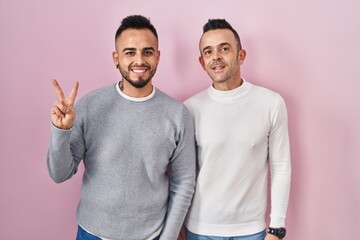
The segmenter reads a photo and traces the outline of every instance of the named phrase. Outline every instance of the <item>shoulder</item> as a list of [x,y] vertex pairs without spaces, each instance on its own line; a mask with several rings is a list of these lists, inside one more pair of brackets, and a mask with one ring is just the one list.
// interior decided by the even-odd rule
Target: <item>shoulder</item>
[[253,101],[260,111],[260,109],[268,109],[271,113],[276,114],[274,113],[285,112],[286,114],[286,106],[285,101],[281,95],[281,94],[275,91],[268,88],[262,87],[260,86],[252,85],[252,97]]
[[198,105],[204,100],[208,97],[208,92],[207,94],[208,89],[209,88],[207,88],[195,94],[184,101],[184,104],[189,108],[191,108]]
[[100,97],[107,96],[111,93],[116,91],[115,85],[114,84],[107,86],[103,87],[93,90],[85,95],[84,95],[82,99],[91,99]]
[[156,103],[157,107],[160,107],[164,113],[168,114],[168,115],[173,117],[173,118],[185,120],[191,118],[190,112],[183,102],[172,97],[162,91],[158,89],[156,89],[155,101],[157,101]]
[[250,83],[248,84],[251,84],[251,90],[253,94],[257,94],[257,95],[266,97],[271,98],[276,98],[281,97],[280,94],[268,88],[260,86]]
[[155,100],[158,101],[158,105],[159,104],[163,107],[169,108],[180,109],[184,108],[184,104],[180,101],[170,96],[164,92],[157,88],[156,89]]
[[277,92],[268,88],[252,84],[251,85],[251,93],[253,97],[261,102],[266,103],[273,104],[277,104],[280,102],[284,102],[284,100],[281,95]]
[[106,100],[108,101],[111,97],[112,94],[116,92],[116,89],[113,83],[112,85],[103,87],[93,90],[82,97],[81,97],[77,103],[78,106],[86,105],[90,103],[99,102]]

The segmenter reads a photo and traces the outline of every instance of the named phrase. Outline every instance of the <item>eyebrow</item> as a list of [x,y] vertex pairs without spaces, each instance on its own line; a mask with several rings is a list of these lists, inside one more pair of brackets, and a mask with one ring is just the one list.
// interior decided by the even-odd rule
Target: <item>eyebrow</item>
[[143,49],[143,51],[147,51],[152,50],[150,51],[154,51],[156,50],[152,47],[147,47]]
[[[147,47],[141,50],[143,51],[147,51],[152,50],[150,51],[154,51],[156,50],[152,47]],[[129,51],[136,51],[136,48],[124,48],[122,52]]]
[[124,48],[122,52],[129,51],[134,51],[137,49],[135,48]]
[[[228,43],[226,42],[224,42],[219,44],[216,46],[220,46],[220,47],[228,45],[228,46],[232,46]],[[208,49],[212,48],[212,46],[207,46],[203,48],[202,51],[203,52]]]

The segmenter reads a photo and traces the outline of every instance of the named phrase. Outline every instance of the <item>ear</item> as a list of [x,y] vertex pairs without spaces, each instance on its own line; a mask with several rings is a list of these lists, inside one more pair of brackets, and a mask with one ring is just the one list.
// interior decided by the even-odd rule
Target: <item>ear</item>
[[206,70],[205,68],[205,64],[203,59],[201,55],[199,58],[199,61],[203,69]]
[[158,50],[157,53],[157,64],[159,64],[160,58],[160,50]]
[[119,65],[119,58],[118,60],[119,56],[119,55],[115,50],[112,54],[113,60],[116,67]]
[[241,65],[244,61],[246,57],[246,51],[242,49],[241,51],[240,49],[238,56],[238,60],[240,64]]

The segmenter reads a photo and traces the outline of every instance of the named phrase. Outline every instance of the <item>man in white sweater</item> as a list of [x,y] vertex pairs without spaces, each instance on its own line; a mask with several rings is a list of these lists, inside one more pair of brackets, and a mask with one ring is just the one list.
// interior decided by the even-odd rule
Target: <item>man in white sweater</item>
[[[195,129],[198,163],[196,191],[186,220],[187,240],[213,239],[260,240],[277,240],[285,237],[285,220],[289,196],[291,176],[291,168],[286,106],[283,99],[279,94],[272,91],[252,84],[241,78],[240,67],[247,53],[242,49],[240,39],[237,33],[225,19],[211,19],[204,26],[199,46],[201,55],[199,61],[212,80],[212,86],[185,101],[195,120]],[[268,229],[265,219],[267,204],[267,183],[269,166],[271,175],[271,220]]]

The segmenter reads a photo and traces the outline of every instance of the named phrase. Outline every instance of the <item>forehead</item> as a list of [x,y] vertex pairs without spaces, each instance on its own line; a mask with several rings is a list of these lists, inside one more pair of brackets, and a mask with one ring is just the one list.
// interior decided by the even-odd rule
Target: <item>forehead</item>
[[230,30],[226,29],[218,29],[214,30],[211,30],[203,34],[200,40],[200,49],[202,49],[206,47],[213,47],[218,46],[218,45],[223,43],[227,43],[231,45],[236,45],[236,41],[234,35]]
[[124,31],[120,34],[120,35],[116,40],[116,47],[123,48],[137,48],[152,47],[156,49],[157,49],[157,44],[158,44],[157,40],[155,36],[150,30],[146,29],[128,29]]

